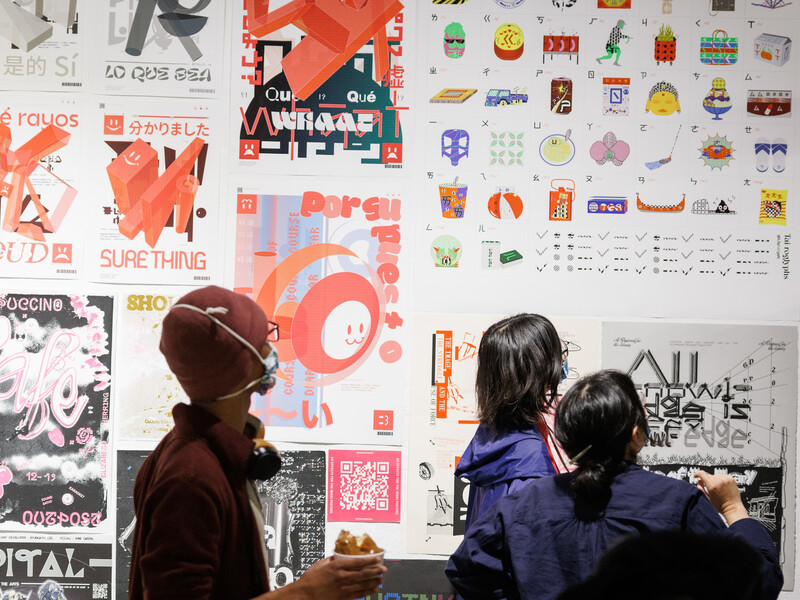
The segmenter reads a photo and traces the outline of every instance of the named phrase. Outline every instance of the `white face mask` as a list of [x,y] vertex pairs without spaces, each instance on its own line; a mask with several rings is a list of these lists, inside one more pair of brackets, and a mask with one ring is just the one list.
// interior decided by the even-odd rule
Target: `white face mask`
[[266,357],[262,357],[260,352],[255,349],[249,342],[231,328],[214,316],[215,313],[223,314],[227,314],[228,309],[224,307],[210,307],[204,310],[198,307],[187,304],[174,304],[172,310],[179,307],[190,309],[205,315],[211,320],[224,329],[243,344],[247,348],[256,355],[258,361],[262,364],[264,371],[261,377],[250,382],[240,389],[236,391],[222,396],[218,396],[215,400],[220,400],[236,396],[249,389],[255,385],[260,383],[260,393],[263,394],[275,385],[275,380],[274,375],[277,370],[279,365],[277,352],[272,344],[268,341],[266,342],[270,349],[269,353]]

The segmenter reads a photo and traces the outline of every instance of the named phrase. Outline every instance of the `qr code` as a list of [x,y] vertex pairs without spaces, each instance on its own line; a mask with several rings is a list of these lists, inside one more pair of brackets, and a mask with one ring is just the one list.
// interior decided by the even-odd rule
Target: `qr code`
[[108,595],[108,591],[109,583],[92,583],[92,598],[94,599],[107,600],[109,596]]
[[370,461],[366,462],[350,461],[342,461],[340,465],[340,488],[339,509],[354,510],[389,510],[390,503],[389,494],[390,461]]

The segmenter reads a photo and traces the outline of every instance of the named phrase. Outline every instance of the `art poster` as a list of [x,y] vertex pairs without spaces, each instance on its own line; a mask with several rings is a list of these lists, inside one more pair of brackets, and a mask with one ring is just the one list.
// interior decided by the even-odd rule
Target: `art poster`
[[416,597],[420,599],[441,600],[456,600],[456,592],[445,575],[446,560],[414,559],[385,559],[384,563],[388,570],[384,578],[384,582],[376,594],[365,596],[363,600],[390,600]]
[[90,30],[85,24],[85,0],[70,0],[66,2],[15,2],[5,0],[0,3],[0,18],[4,23],[0,30],[0,83],[5,90],[35,90],[64,92],[79,90],[85,85],[86,79],[87,58],[85,50],[85,41]]
[[282,462],[281,470],[272,479],[257,482],[265,523],[265,534],[270,570],[270,579],[273,589],[281,587],[296,580],[315,562],[325,557],[325,538],[320,533],[325,527],[326,463],[325,451],[295,450],[281,450]]
[[0,468],[0,520],[5,531],[84,531],[102,527],[108,516],[109,463],[108,452],[111,429],[111,362],[113,299],[107,296],[1,293],[0,298],[0,426],[4,440]]
[[119,439],[128,440],[138,439],[159,440],[173,427],[172,408],[177,404],[188,400],[179,383],[172,373],[159,349],[162,322],[171,307],[187,290],[170,291],[160,287],[132,288],[129,294],[120,297],[116,351],[119,363],[126,366],[116,374],[116,426]]
[[98,117],[93,124],[92,150],[105,159],[91,166],[96,192],[86,214],[91,225],[87,238],[86,269],[92,278],[100,282],[199,285],[216,279],[221,263],[219,239],[221,225],[218,190],[219,148],[215,141],[213,106],[199,101],[188,104],[174,100],[160,100],[157,109],[136,100],[109,97],[98,104]]
[[713,472],[728,472],[737,480],[750,516],[762,522],[772,536],[781,554],[782,566],[787,581],[793,578],[795,559],[795,516],[797,391],[798,331],[795,326],[752,324],[607,322],[602,325],[602,368],[613,368],[628,373],[642,393],[650,429],[649,441],[641,455],[642,462],[652,469],[685,479],[698,467]]
[[345,168],[352,175],[396,174],[410,159],[403,153],[409,142],[412,121],[409,114],[412,98],[414,3],[391,0],[374,0],[370,2],[340,2],[336,0],[315,0],[316,8],[307,12],[309,4],[294,0],[281,8],[236,0],[232,81],[231,128],[235,133],[230,153],[236,167],[274,173],[340,174]]
[[97,27],[103,36],[98,52],[98,60],[94,61],[94,79],[102,92],[115,94],[163,96],[186,98],[215,97],[224,91],[223,64],[227,3],[202,0],[194,3],[174,2],[157,2],[153,0],[113,0],[97,8],[102,18]]
[[37,538],[19,541],[18,536],[8,536],[0,544],[0,550],[4,559],[0,579],[0,598],[11,600],[94,600],[111,597],[112,573],[112,549],[110,544],[75,541],[64,539],[44,541]]
[[87,126],[84,108],[72,96],[50,97],[14,92],[0,93],[3,111],[0,115],[0,277],[34,277],[60,279],[73,279],[81,276],[84,245],[84,206],[88,199],[83,156],[85,149]]
[[276,181],[239,186],[230,202],[236,206],[234,290],[251,296],[279,328],[279,340],[273,343],[280,362],[276,384],[265,396],[255,396],[250,410],[264,422],[269,440],[394,444],[404,424],[407,313],[409,281],[404,229],[411,207],[393,185],[384,182],[356,180],[345,183],[321,179],[310,186],[302,182]]
[[114,597],[118,600],[128,600],[128,586],[133,536],[136,523],[133,501],[133,492],[135,480],[141,466],[151,450],[117,450],[116,455],[116,523],[115,532],[116,536],[115,557],[115,593]]
[[[461,454],[467,447],[479,423],[474,389],[477,366],[477,354],[484,331],[492,324],[510,315],[496,314],[437,314],[417,315],[412,332],[414,349],[408,463],[408,493],[409,503],[407,534],[408,553],[452,554],[463,537],[469,483],[455,477],[454,472]],[[568,348],[568,377],[557,390],[561,396],[579,376],[596,369],[598,364],[599,322],[592,319],[568,318],[552,318],[553,323]],[[549,442],[560,471],[569,469],[552,437]],[[552,429],[552,415],[548,414],[545,420]]]
[[401,507],[401,459],[402,453],[398,450],[328,450],[328,496],[327,521],[399,523]]
[[525,298],[545,313],[587,314],[586,289],[625,286],[628,301],[620,303],[614,294],[594,294],[590,314],[625,317],[633,306],[643,307],[643,316],[732,319],[761,310],[763,293],[773,299],[770,318],[795,320],[800,316],[800,296],[792,282],[793,239],[798,227],[788,206],[798,138],[790,107],[798,70],[790,50],[790,29],[799,14],[797,1],[740,2],[734,14],[715,11],[704,2],[633,2],[622,10],[607,10],[592,2],[437,2],[419,19],[422,81],[419,106],[426,125],[422,133],[425,181],[418,184],[415,279],[435,304],[458,305],[461,312],[485,312],[485,286],[495,291],[492,310],[513,310]]

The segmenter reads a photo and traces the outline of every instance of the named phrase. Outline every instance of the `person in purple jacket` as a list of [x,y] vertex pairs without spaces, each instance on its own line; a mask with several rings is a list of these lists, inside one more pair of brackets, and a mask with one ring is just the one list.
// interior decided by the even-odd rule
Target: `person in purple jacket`
[[[647,422],[643,404],[629,375],[607,369],[579,379],[566,393],[555,408],[555,436],[577,469],[572,472],[535,480],[522,489],[497,501],[493,507],[474,523],[446,566],[446,575],[463,599],[550,600],[588,577],[606,551],[628,537],[652,532],[681,531],[704,535],[730,535],[745,541],[758,552],[760,578],[757,598],[776,599],[784,582],[776,546],[762,524],[748,516],[734,479],[726,474],[697,473],[698,486],[645,470],[634,463],[646,440]],[[676,556],[673,566],[677,571],[684,556]],[[644,597],[648,597],[648,589],[634,588]]]
[[474,436],[460,458],[454,475],[468,480],[470,484],[465,526],[466,532],[475,520],[503,496],[520,489],[537,478],[554,475],[556,471],[546,440],[547,431],[543,415],[555,402],[558,384],[567,376],[567,351],[554,326],[547,318],[536,314],[518,314],[503,319],[490,326],[483,335],[479,348],[475,389],[480,423]]

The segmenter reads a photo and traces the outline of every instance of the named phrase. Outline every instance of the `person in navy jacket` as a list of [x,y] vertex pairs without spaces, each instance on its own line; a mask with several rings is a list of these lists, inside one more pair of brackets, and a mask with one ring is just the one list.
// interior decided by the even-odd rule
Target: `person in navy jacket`
[[535,480],[519,491],[504,497],[474,523],[446,566],[446,575],[463,599],[555,599],[567,588],[587,578],[605,551],[628,536],[652,532],[675,530],[707,535],[737,536],[758,551],[761,559],[761,599],[777,598],[783,582],[776,546],[761,523],[750,518],[731,476],[697,472],[698,486],[650,472],[634,463],[647,438],[647,421],[642,402],[629,375],[608,369],[585,377],[572,386],[555,408],[555,437],[577,468],[573,472]]

